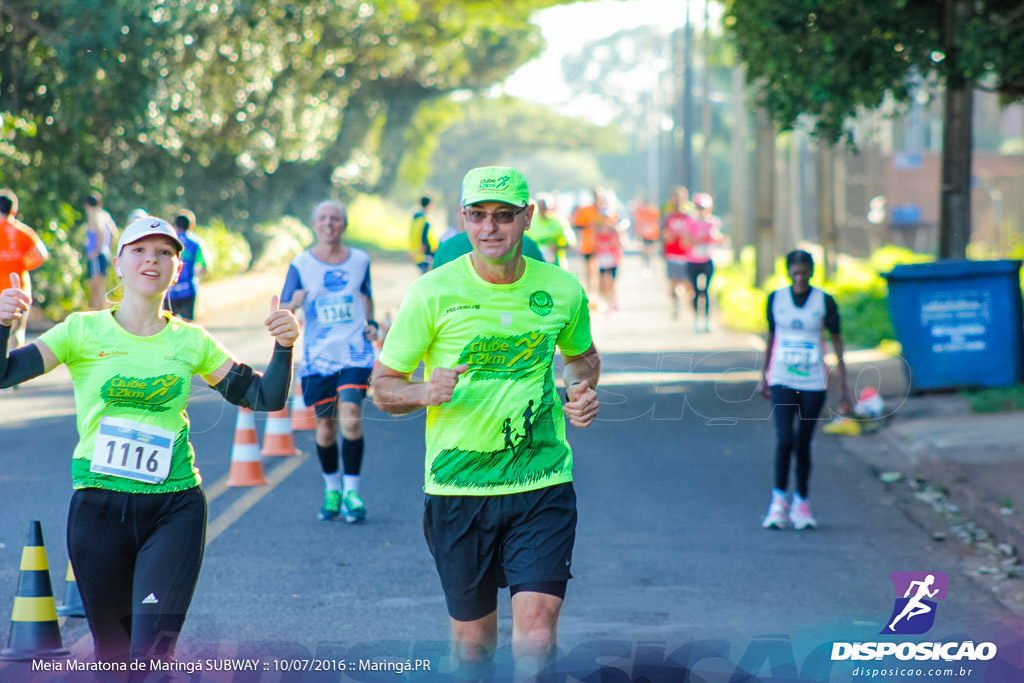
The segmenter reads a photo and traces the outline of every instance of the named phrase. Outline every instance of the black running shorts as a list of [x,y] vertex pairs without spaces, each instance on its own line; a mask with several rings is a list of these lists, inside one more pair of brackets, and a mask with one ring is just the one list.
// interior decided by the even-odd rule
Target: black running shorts
[[450,616],[458,621],[471,621],[484,617],[497,609],[497,588],[509,586],[513,591],[526,590],[564,597],[566,583],[569,579],[577,516],[575,492],[570,482],[525,492],[493,496],[426,496],[424,515],[424,533],[440,577]]

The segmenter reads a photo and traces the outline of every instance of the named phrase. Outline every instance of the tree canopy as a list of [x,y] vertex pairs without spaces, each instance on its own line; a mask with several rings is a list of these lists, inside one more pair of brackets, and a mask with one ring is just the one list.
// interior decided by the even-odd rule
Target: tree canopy
[[844,138],[853,143],[851,122],[861,109],[875,110],[890,96],[897,102],[907,101],[919,80],[936,78],[944,85],[944,126],[938,250],[941,258],[964,258],[971,233],[972,88],[992,88],[1008,102],[1024,96],[1024,71],[1020,58],[1024,53],[1024,6],[1017,0],[872,0],[854,3],[843,0],[797,0],[781,3],[770,0],[727,0],[727,25],[736,37],[738,51],[747,68],[748,78],[758,92],[759,105],[785,130],[794,127],[803,115],[812,120],[814,134],[831,142]]
[[1019,57],[1024,54],[1024,7],[1016,0],[984,0],[968,3],[969,11],[955,21],[957,59],[948,59],[944,26],[944,3],[936,0],[869,0],[854,3],[843,0],[794,0],[788,3],[771,0],[727,0],[726,27],[733,33],[750,82],[759,88],[760,102],[784,130],[792,128],[803,114],[813,118],[815,134],[832,141],[851,135],[849,124],[861,109],[879,108],[887,95],[904,102],[919,79],[935,75],[946,80],[967,80],[996,90],[1009,99],[1024,97],[1024,68]]
[[22,188],[26,195],[46,194],[48,200],[76,201],[90,186],[102,186],[120,209],[182,202],[241,223],[287,207],[286,197],[329,192],[386,191],[394,184],[404,153],[419,142],[404,137],[421,104],[460,89],[478,89],[500,80],[543,49],[540,33],[528,20],[530,14],[559,0],[516,0],[509,2],[414,0],[365,1],[347,0],[82,0],[74,4],[54,0],[16,0],[0,3],[0,75],[3,182]]
[[21,199],[21,217],[42,231],[54,257],[40,276],[39,298],[47,305],[74,306],[79,263],[74,250],[81,240],[80,213],[83,196],[92,189],[103,190],[106,206],[119,219],[139,205],[157,213],[188,205],[206,222],[218,217],[237,229],[286,214],[305,215],[312,203],[328,195],[347,198],[359,192],[388,193],[404,173],[411,184],[424,181],[429,171],[425,159],[459,111],[446,96],[458,91],[473,91],[498,83],[544,48],[539,29],[529,22],[530,14],[564,0],[470,0],[454,3],[441,0],[137,0],[7,0],[0,3],[0,185],[13,187]]
[[[615,127],[601,127],[556,114],[541,106],[506,97],[498,98],[477,97],[466,103],[457,122],[447,128],[441,136],[436,153],[432,157],[431,186],[456,197],[465,171],[477,166],[510,163],[514,160],[529,158],[541,152],[552,151],[558,152],[584,150],[591,154],[621,152],[626,142]],[[577,181],[566,171],[559,180],[568,185]],[[538,190],[545,189],[542,184],[535,183]]]

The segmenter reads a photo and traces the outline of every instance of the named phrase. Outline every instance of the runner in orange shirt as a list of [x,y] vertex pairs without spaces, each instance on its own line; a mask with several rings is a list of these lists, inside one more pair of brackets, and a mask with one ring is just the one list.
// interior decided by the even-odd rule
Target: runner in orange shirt
[[636,202],[632,211],[636,235],[642,242],[642,260],[644,276],[650,276],[652,269],[652,261],[656,244],[660,235],[660,212],[656,206],[649,204],[641,197]]
[[602,209],[604,202],[601,190],[593,189],[593,204],[577,208],[573,215],[572,224],[578,235],[577,244],[584,261],[584,285],[589,298],[593,301],[594,288],[597,272],[597,265],[594,257],[596,244],[596,233],[598,224],[604,220]]
[[[37,268],[47,260],[48,254],[46,247],[32,229],[16,219],[18,204],[17,197],[9,190],[0,190],[0,282],[7,283],[12,273],[18,274],[22,283],[22,289],[30,293],[31,287],[28,272]],[[26,319],[18,319],[13,324],[12,333],[14,341],[13,349],[25,344]]]

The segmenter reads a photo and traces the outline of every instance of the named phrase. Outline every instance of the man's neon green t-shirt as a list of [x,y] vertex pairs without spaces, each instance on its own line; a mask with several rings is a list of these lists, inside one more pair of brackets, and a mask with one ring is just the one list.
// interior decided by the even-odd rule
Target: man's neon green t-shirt
[[[73,380],[79,438],[71,463],[74,489],[95,488],[136,493],[164,493],[192,488],[202,482],[188,437],[190,424],[186,411],[192,376],[210,374],[232,357],[204,328],[165,313],[169,323],[154,336],[142,337],[131,334],[116,321],[111,310],[73,314],[39,338],[69,370]],[[93,472],[93,459],[98,452],[100,462],[108,461],[115,468],[137,466],[130,478],[114,469]],[[164,453],[170,463],[163,481],[142,480],[138,477],[157,479],[163,474],[158,465]],[[152,457],[156,450],[161,458]]]
[[468,254],[417,279],[408,290],[379,357],[382,364],[401,373],[412,373],[423,359],[428,377],[434,368],[467,364],[470,368],[460,376],[450,403],[427,407],[426,438],[425,493],[437,495],[500,495],[542,488],[572,480],[573,455],[565,436],[565,420],[555,383],[553,360],[556,347],[569,356],[581,355],[592,346],[588,302],[577,277],[555,266],[527,259],[524,274],[516,283],[504,285],[485,282],[476,272]]

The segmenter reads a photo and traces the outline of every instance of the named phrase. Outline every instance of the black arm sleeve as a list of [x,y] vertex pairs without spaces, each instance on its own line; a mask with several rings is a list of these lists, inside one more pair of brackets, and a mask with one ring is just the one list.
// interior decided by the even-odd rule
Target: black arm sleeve
[[271,360],[263,374],[256,372],[246,364],[234,364],[227,376],[213,387],[233,404],[259,411],[274,411],[283,409],[286,403],[291,381],[292,348],[275,343]]
[[0,389],[11,387],[27,381],[44,373],[44,366],[42,356],[37,347],[33,345],[16,349],[8,354],[7,349],[11,327],[0,324]]
[[768,331],[774,333],[775,331],[775,322],[773,312],[774,299],[776,292],[773,291],[768,295],[766,307],[766,316],[768,328]]

